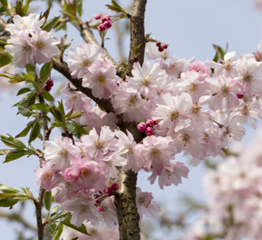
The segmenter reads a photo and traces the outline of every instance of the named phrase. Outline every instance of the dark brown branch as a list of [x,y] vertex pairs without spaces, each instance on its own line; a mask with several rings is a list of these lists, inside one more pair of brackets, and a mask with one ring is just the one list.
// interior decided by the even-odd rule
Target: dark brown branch
[[111,103],[109,100],[101,99],[97,98],[92,95],[92,90],[88,88],[84,88],[82,85],[82,80],[80,79],[75,79],[71,77],[68,66],[65,62],[60,62],[59,60],[54,57],[53,58],[53,68],[63,75],[64,76],[80,91],[93,100],[103,109],[107,112],[113,112],[113,108]]
[[144,23],[145,9],[147,1],[148,0],[134,0],[133,5],[133,11],[130,18],[130,50],[128,64],[127,71],[127,75],[131,75],[132,67],[133,69],[133,64],[138,61],[141,65],[142,66],[144,59],[145,43],[146,45],[145,36]]

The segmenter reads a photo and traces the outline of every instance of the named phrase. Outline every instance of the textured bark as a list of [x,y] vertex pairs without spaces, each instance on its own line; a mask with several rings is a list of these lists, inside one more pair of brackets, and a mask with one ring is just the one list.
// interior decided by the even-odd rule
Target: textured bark
[[127,71],[127,75],[131,75],[132,67],[133,69],[133,64],[138,61],[141,65],[142,66],[144,59],[145,43],[146,45],[145,36],[144,23],[145,9],[147,1],[148,0],[134,0],[133,5],[133,11],[130,18],[130,49],[128,64]]
[[119,180],[119,190],[115,197],[115,203],[116,205],[119,224],[119,230],[120,240],[139,240],[140,238],[139,215],[137,211],[136,202],[136,190],[137,174],[131,171],[124,172],[120,169]]

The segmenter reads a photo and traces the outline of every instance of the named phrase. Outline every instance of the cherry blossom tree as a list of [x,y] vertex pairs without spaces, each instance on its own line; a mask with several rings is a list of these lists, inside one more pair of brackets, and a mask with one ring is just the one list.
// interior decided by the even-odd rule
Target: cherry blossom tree
[[[5,163],[27,156],[35,156],[39,157],[40,167],[35,170],[37,184],[40,186],[38,197],[34,196],[29,188],[15,189],[4,184],[0,184],[0,206],[10,208],[20,201],[31,201],[35,204],[38,238],[44,240],[44,230],[48,229],[54,240],[60,238],[64,225],[78,230],[86,235],[90,235],[84,224],[89,224],[96,228],[103,226],[119,229],[119,236],[121,240],[141,239],[140,224],[144,214],[155,218],[160,210],[151,193],[142,191],[137,185],[137,175],[141,170],[151,174],[148,179],[152,185],[157,181],[160,188],[181,184],[183,178],[187,178],[189,171],[185,163],[176,160],[176,155],[182,152],[190,156],[195,167],[208,157],[226,153],[229,143],[241,140],[245,133],[244,123],[248,122],[256,129],[255,120],[261,120],[262,75],[261,62],[262,51],[260,42],[256,53],[241,56],[215,45],[216,53],[214,59],[203,62],[192,59],[179,59],[170,53],[167,44],[152,38],[144,30],[144,19],[147,0],[133,0],[132,11],[126,10],[113,0],[106,5],[115,15],[105,15],[97,14],[89,21],[82,20],[82,0],[60,1],[62,16],[49,18],[52,0],[45,12],[38,15],[29,12],[29,6],[32,1],[19,1],[14,5],[9,2],[2,0],[0,26],[2,33],[0,48],[0,67],[12,63],[24,72],[15,74],[8,73],[0,74],[13,84],[25,83],[16,95],[25,95],[16,105],[19,114],[31,119],[23,130],[14,137],[10,135],[1,135],[1,141],[9,148],[0,150],[1,155],[6,155]],[[120,18],[130,23],[130,46],[128,60],[117,64],[105,48],[106,33]],[[83,43],[74,48],[70,48],[70,41],[66,43],[66,35],[58,40],[51,31],[64,29],[68,21],[76,27],[83,39]],[[56,101],[50,92],[54,84],[52,77],[53,68],[68,80],[61,92],[65,97],[65,101]],[[34,142],[38,137],[43,143],[42,149],[34,148]],[[92,31],[99,31],[100,40],[95,39]],[[18,139],[28,135],[28,144]],[[60,128],[61,132],[53,137],[51,133]],[[52,201],[58,203],[60,207],[51,208]],[[145,57],[152,62],[144,61]],[[67,59],[65,53],[69,49]],[[43,205],[47,212],[43,213]]]

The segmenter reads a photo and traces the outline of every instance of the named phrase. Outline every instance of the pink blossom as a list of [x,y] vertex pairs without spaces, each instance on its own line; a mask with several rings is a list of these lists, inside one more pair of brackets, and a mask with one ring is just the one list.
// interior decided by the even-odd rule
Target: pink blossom
[[117,83],[121,80],[116,74],[116,69],[109,63],[104,61],[102,62],[98,62],[98,61],[95,63],[89,68],[90,74],[86,75],[83,77],[83,81],[82,83],[83,87],[91,88],[92,90],[92,94],[96,97],[102,99],[106,99],[117,92],[118,92],[118,88]]

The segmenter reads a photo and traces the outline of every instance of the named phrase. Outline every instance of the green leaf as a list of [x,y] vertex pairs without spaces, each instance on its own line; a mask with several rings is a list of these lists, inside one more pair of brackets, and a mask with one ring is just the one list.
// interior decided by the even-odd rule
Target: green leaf
[[44,205],[46,209],[46,210],[50,211],[51,206],[52,202],[52,193],[47,191],[46,190],[44,197]]
[[27,63],[26,68],[27,73],[33,76],[33,81],[35,77],[35,70],[34,66],[33,66],[29,64],[28,65]]
[[41,111],[48,112],[49,112],[49,109],[47,105],[42,103],[37,103],[33,105],[30,107],[30,108]]
[[84,113],[82,111],[78,110],[75,111],[70,115],[71,116],[66,119],[69,120],[70,120],[83,116]]
[[84,125],[80,126],[78,125],[74,122],[67,122],[67,125],[68,131],[78,138],[80,138],[82,134],[83,135],[88,134],[89,132],[86,126]]
[[2,199],[4,200],[0,200],[0,207],[9,207],[13,206],[20,201],[17,199]]
[[49,106],[50,111],[57,121],[58,119],[59,122],[63,122],[64,119],[63,116],[57,108],[53,106]]
[[30,92],[30,93],[23,97],[22,100],[17,104],[20,106],[27,107],[34,104],[36,99],[36,93],[34,92]]
[[112,0],[111,2],[113,5],[114,6],[118,8],[122,9],[120,6],[116,1]]
[[0,184],[0,191],[4,192],[5,193],[17,193],[20,191],[18,190],[3,184]]
[[42,30],[44,30],[48,32],[49,32],[59,23],[60,17],[61,16],[56,16],[58,17],[54,17],[54,18],[47,21],[45,23],[42,27]]
[[77,3],[77,11],[79,16],[81,17],[82,15],[82,0],[78,0]]
[[27,117],[29,117],[33,114],[32,111],[22,106],[18,106],[18,113],[19,113],[24,116]]
[[25,16],[23,14],[22,8],[23,6],[22,1],[18,0],[20,1],[16,1],[16,5],[15,9],[17,14],[21,16]]
[[51,61],[47,63],[43,65],[43,66],[40,71],[40,78],[42,81],[43,82],[44,82],[49,78],[51,70],[52,70],[53,65],[53,61]]
[[47,101],[54,102],[55,100],[51,94],[44,89],[43,90],[42,92],[44,97]]
[[22,137],[28,136],[27,135],[32,127],[34,122],[35,121],[32,121],[28,123],[25,129],[21,131],[18,135],[14,136],[17,138]]
[[0,1],[2,5],[3,5],[6,9],[8,5],[8,1],[6,0],[2,0]]
[[16,96],[21,95],[25,93],[29,92],[32,90],[29,88],[23,88],[19,90]]
[[122,12],[122,9],[120,9],[117,7],[110,5],[107,4],[106,6],[111,10],[115,12]]
[[54,235],[52,239],[53,240],[59,240],[63,230],[63,224],[60,222],[57,229],[56,230]]
[[22,149],[26,148],[25,144],[21,141],[17,139],[12,137],[13,136],[7,137],[6,137],[2,135],[0,135],[1,136],[1,140],[5,145],[10,147],[13,148]]
[[40,126],[39,121],[37,118],[34,122],[33,127],[32,125],[32,129],[30,133],[28,143],[31,144],[31,142],[35,140],[39,135],[40,133],[40,128],[41,130]]
[[11,63],[12,61],[12,57],[13,59],[12,55],[11,55],[3,50],[1,48],[0,51],[0,67],[2,67]]
[[88,233],[84,224],[83,224],[79,227],[77,227],[70,223],[71,219],[71,216],[70,216],[66,218],[61,222],[68,227],[72,228],[73,229],[86,235],[90,235],[90,236],[92,235]]
[[42,14],[41,13],[40,18],[41,20],[44,16],[45,17],[45,21],[47,21],[50,11],[51,7],[51,4],[46,11]]
[[28,154],[28,152],[24,150],[13,150],[13,151],[7,154],[4,162],[2,163],[6,163],[20,158]]
[[63,101],[61,100],[58,105],[58,109],[60,113],[61,113],[64,118],[65,116],[65,112],[63,104]]

